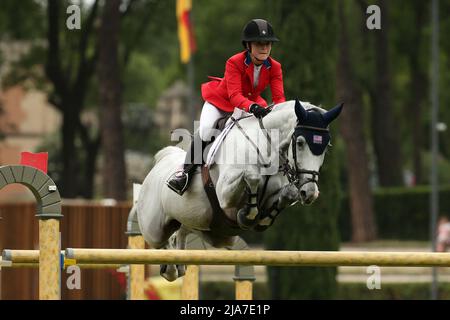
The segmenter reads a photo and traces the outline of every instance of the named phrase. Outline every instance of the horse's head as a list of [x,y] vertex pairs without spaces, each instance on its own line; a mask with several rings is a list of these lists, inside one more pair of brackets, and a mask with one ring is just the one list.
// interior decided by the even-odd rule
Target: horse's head
[[301,204],[310,204],[316,200],[319,195],[318,181],[320,168],[323,163],[325,153],[331,138],[329,130],[329,125],[340,113],[343,107],[343,103],[328,111],[314,106],[303,107],[299,100],[295,100],[295,113],[297,117],[297,123],[292,136],[290,147],[288,153],[290,159],[293,160],[294,166],[291,170],[291,177],[298,188]]

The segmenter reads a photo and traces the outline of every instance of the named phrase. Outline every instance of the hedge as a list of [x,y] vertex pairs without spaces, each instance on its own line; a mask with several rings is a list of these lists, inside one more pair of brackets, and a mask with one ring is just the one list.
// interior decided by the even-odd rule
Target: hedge
[[[385,188],[374,191],[374,207],[379,239],[418,240],[429,240],[430,236],[430,197],[431,189],[427,186],[419,186],[421,187],[407,188],[402,187],[394,188]],[[351,220],[349,206],[348,196],[344,196],[342,202],[339,218],[339,229],[341,237],[341,241],[350,241],[351,237]],[[440,203],[440,215],[450,215],[450,185],[441,186],[439,193]]]

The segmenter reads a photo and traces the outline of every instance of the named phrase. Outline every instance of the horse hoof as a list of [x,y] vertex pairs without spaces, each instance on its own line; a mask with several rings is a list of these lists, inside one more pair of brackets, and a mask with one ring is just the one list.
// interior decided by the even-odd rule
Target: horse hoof
[[176,266],[170,265],[160,265],[160,275],[168,281],[171,282],[175,281],[177,278],[177,268],[174,267]]
[[177,270],[178,274],[178,277],[181,277],[185,275],[186,271],[186,266],[184,265],[176,265]]
[[248,212],[245,208],[240,210],[239,211],[237,215],[237,221],[240,228],[244,230],[248,230],[255,226],[258,222],[258,220],[257,218],[253,219],[250,219],[246,216],[248,216]]

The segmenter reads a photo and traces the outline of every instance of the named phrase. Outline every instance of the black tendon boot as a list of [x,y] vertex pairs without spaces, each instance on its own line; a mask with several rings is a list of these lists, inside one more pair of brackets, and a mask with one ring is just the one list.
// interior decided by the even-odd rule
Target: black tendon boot
[[[192,179],[191,178],[195,171],[198,165],[203,164],[203,151],[208,143],[203,142],[200,138],[198,131],[195,133],[189,149],[186,155],[185,161],[183,166],[183,170],[176,172],[170,176],[166,183],[169,188],[180,195],[182,195],[187,189]],[[195,146],[196,144],[201,146],[201,150],[195,150]]]

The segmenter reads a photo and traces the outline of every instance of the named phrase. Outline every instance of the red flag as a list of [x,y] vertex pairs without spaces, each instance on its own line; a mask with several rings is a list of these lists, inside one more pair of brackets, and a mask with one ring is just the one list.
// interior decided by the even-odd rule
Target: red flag
[[192,0],[177,0],[176,11],[178,23],[178,33],[180,44],[180,52],[181,62],[185,63],[189,62],[192,53],[196,52],[196,44],[193,29],[191,18],[192,4]]
[[48,158],[48,154],[47,152],[37,153],[26,152],[22,152],[21,155],[21,159],[20,164],[23,165],[30,166],[40,170],[47,174]]

